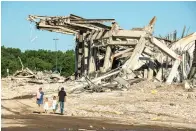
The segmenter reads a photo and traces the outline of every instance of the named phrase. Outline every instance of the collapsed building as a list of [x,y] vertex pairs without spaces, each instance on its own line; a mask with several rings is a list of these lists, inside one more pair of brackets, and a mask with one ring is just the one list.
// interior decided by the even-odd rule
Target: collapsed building
[[[157,37],[153,35],[156,17],[152,18],[148,24],[142,28],[134,28],[130,30],[122,29],[114,19],[87,19],[72,14],[69,16],[43,16],[29,15],[28,20],[36,23],[36,28],[40,30],[44,30],[66,34],[74,35],[76,44],[75,51],[75,79],[78,80],[84,77],[88,84],[100,84],[102,80],[109,82],[113,80],[126,87],[130,86],[129,80],[137,78],[142,78],[150,80],[165,82],[170,84],[173,82],[182,82],[188,79],[193,79],[196,73],[196,32],[183,37],[181,39],[177,39],[177,32],[175,31],[166,37]],[[110,26],[107,24],[110,23]]]

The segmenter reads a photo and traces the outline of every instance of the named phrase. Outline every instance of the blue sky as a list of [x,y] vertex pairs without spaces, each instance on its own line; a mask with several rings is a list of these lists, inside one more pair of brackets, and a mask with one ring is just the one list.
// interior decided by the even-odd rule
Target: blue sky
[[[73,41],[73,36],[50,32],[37,30],[35,28],[31,29],[30,22],[26,20],[29,14],[39,15],[58,16],[67,16],[71,13],[77,15],[87,18],[114,18],[119,24],[122,28],[126,29],[130,29],[134,27],[142,27],[148,24],[150,20],[153,16],[157,16],[157,21],[155,27],[155,36],[160,34],[163,36],[172,31],[177,30],[178,36],[181,35],[184,25],[190,28],[189,32],[196,32],[196,2],[133,2],[129,1],[125,2],[106,2],[102,1],[98,2],[81,2],[70,2],[66,1],[56,2],[13,2],[1,2],[1,40],[2,38],[1,45],[8,47],[20,48],[22,51],[29,49],[40,49],[55,50],[54,42],[52,39],[57,37],[59,38],[58,45],[58,49],[64,51],[68,49],[73,49],[74,39]],[[29,41],[32,34],[32,38],[37,36],[38,38],[32,43]]]

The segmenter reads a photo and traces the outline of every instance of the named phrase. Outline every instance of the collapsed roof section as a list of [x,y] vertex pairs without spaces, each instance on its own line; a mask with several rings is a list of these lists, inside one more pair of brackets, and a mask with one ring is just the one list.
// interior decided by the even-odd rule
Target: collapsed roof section
[[[80,32],[96,31],[105,30],[107,31],[112,30],[117,30],[117,28],[120,29],[115,20],[116,19],[88,19],[72,14],[69,15],[71,16],[46,16],[28,15],[30,16],[26,19],[32,22],[35,22],[36,24],[37,29],[46,30],[53,32],[55,32],[67,34],[72,34],[74,35]],[[143,28],[133,28],[132,31],[133,32],[137,34],[145,34],[144,31],[147,31],[151,33],[153,32],[153,28],[156,21],[156,17],[155,17],[149,22],[148,26],[147,26]],[[106,25],[105,22],[110,22],[111,24],[111,26]],[[127,32],[132,32],[129,30],[127,30]],[[119,35],[121,33],[120,31]],[[106,37],[108,35],[107,33]]]
[[51,16],[53,17],[43,16],[29,15],[28,19],[27,20],[34,22],[36,22],[36,25],[37,29],[48,30],[48,31],[64,33],[65,34],[74,34],[72,35],[79,33],[80,31],[85,32],[95,30],[102,30],[102,29],[106,30],[110,30],[112,28],[102,23],[107,22],[113,22],[114,24],[115,20],[113,19],[86,19],[76,15],[70,14],[71,15],[66,17],[62,16]]

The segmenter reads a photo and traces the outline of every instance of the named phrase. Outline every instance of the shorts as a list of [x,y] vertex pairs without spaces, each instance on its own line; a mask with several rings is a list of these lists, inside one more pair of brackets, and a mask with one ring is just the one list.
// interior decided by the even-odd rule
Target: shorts
[[43,99],[37,99],[37,103],[38,105],[43,104]]

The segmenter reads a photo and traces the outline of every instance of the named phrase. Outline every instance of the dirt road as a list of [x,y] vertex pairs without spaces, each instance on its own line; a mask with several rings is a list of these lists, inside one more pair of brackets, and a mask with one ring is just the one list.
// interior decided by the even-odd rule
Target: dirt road
[[[10,115],[2,116],[3,120],[3,124],[5,123],[6,125],[6,121],[9,121],[10,127],[6,127],[2,128],[2,131],[69,131],[86,130],[93,131],[91,130],[98,131],[102,130],[109,131],[158,131],[182,131],[183,129],[168,128],[151,126],[136,126],[117,124],[108,124],[111,123],[111,120],[101,119],[103,120],[95,120],[88,118],[68,117],[68,116],[48,115],[31,114],[27,114],[25,115]],[[11,127],[15,125],[13,124],[20,124],[20,126],[15,127]],[[188,131],[192,131],[190,130],[185,130]]]

